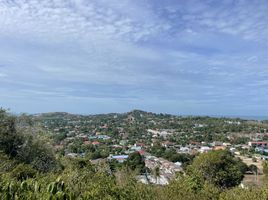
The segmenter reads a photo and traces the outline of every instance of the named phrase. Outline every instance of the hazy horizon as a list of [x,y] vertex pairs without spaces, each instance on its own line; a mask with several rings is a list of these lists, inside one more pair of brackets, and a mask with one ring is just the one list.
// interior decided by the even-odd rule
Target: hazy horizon
[[180,0],[135,0],[45,0],[41,1],[31,0],[1,0],[0,8],[0,107],[8,108],[15,113],[38,113],[60,111],[75,113],[97,113],[126,112],[135,108],[152,112],[186,115],[251,116],[267,116],[268,104],[268,1],[248,0],[199,1],[195,0],[184,1]]
[[[268,115],[225,115],[217,114],[219,115],[207,114],[191,114],[179,113],[173,112],[175,113],[159,112],[155,112],[147,110],[135,109],[119,112],[110,112],[90,113],[78,113],[62,111],[52,111],[35,113],[23,112],[12,112],[12,110],[10,109],[5,109],[7,110],[11,113],[15,115],[19,115],[23,114],[34,115],[44,114],[53,113],[66,113],[76,115],[81,115],[85,116],[96,115],[115,114],[120,114],[129,113],[135,111],[140,111],[149,113],[160,114],[165,114],[177,116],[186,117],[192,117],[190,116],[197,117],[204,117],[221,118],[238,118],[246,120],[268,120]],[[4,109],[6,108],[1,108]]]

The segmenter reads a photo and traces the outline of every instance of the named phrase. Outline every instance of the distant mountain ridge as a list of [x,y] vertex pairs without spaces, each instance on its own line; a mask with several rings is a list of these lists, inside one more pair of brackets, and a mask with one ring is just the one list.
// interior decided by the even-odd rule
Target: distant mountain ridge
[[194,118],[198,117],[205,118],[207,117],[212,118],[221,118],[232,119],[251,120],[255,120],[259,121],[264,120],[268,120],[268,116],[244,116],[224,115],[210,115],[212,116],[206,115],[178,115],[163,113],[158,113],[150,112],[142,110],[135,109],[130,111],[121,113],[111,113],[91,114],[76,114],[65,112],[53,112],[43,113],[31,114],[30,116],[38,118],[40,117],[45,118],[49,118],[76,117],[93,117],[100,116],[98,117],[105,116],[134,116],[132,117],[142,116],[146,117],[151,116],[158,116],[177,117],[187,117]]

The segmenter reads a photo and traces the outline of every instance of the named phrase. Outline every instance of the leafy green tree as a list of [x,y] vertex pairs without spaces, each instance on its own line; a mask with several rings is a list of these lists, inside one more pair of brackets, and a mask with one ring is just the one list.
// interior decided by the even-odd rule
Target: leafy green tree
[[3,151],[4,153],[22,163],[31,164],[33,168],[43,172],[47,172],[57,167],[57,163],[54,154],[51,150],[52,148],[50,148],[35,136],[29,133],[18,132],[16,128],[16,118],[8,114],[3,110],[0,110],[0,151]]
[[0,151],[2,151],[8,155],[12,157],[14,157],[17,155],[21,145],[23,144],[23,138],[21,134],[17,133],[16,128],[15,121],[16,121],[15,117],[8,115],[5,110],[0,109]]
[[135,152],[131,154],[130,154],[126,162],[126,166],[127,166],[132,170],[138,170],[140,172],[144,172],[145,170],[145,163],[143,157],[138,153],[140,152]]
[[227,188],[236,186],[240,184],[243,178],[243,172],[241,168],[241,161],[232,156],[229,152],[220,150],[218,151],[212,151],[207,153],[201,154],[195,158],[192,165],[188,169],[188,174],[194,176],[199,177],[204,180],[221,188]]

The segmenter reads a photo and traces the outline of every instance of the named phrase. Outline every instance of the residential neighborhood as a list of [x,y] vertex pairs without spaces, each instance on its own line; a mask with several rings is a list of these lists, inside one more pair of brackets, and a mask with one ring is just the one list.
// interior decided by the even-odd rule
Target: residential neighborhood
[[[266,125],[256,121],[251,121],[234,119],[198,118],[179,117],[166,115],[158,115],[141,111],[133,111],[133,112],[121,114],[112,114],[104,116],[93,116],[73,115],[62,113],[55,113],[33,117],[37,122],[53,135],[55,143],[54,147],[57,152],[72,158],[85,158],[93,163],[97,163],[99,159],[108,163],[114,160],[121,165],[127,162],[129,155],[138,152],[142,157],[145,164],[146,171],[139,175],[139,180],[145,183],[162,184],[168,184],[171,180],[175,179],[178,173],[183,173],[185,167],[190,164],[196,155],[211,152],[209,151],[225,150],[238,157],[244,156],[259,162],[268,159],[267,147],[268,143],[268,135]],[[156,168],[158,171],[157,179],[155,173]],[[220,132],[217,126],[219,126],[223,129]]]

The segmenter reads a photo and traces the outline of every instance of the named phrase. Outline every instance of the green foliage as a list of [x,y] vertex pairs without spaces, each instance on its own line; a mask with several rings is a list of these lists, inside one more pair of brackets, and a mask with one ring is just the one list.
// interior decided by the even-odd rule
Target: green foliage
[[16,124],[16,118],[8,114],[4,111],[0,109],[0,151],[22,163],[31,164],[33,168],[41,172],[47,172],[56,168],[57,168],[57,163],[53,153],[50,147],[42,141],[30,134],[19,131],[17,131]]
[[265,176],[265,180],[267,184],[268,180],[268,162],[266,159],[265,162],[264,160],[262,164],[263,166],[263,172]]
[[164,147],[160,146],[160,144],[155,144],[150,150],[150,152],[151,154],[156,156],[157,157],[162,157],[172,162],[179,162],[183,163],[183,167],[185,168],[188,165],[192,163],[194,156],[189,154],[179,153],[177,153],[175,149],[168,149]]
[[0,193],[1,199],[8,199],[37,200],[41,199],[45,200],[49,199],[56,200],[76,200],[74,199],[85,200],[91,199],[96,200],[145,200],[175,200],[179,199],[188,200],[209,200],[231,200],[235,199],[240,200],[249,200],[253,199],[260,200],[265,200],[268,196],[267,187],[243,189],[242,188],[226,189],[222,190],[214,185],[202,180],[195,176],[185,175],[180,175],[177,180],[172,181],[169,185],[165,186],[145,185],[136,181],[136,175],[128,169],[123,169],[116,172],[113,176],[108,173],[98,171],[97,169],[90,165],[85,164],[83,161],[74,159],[72,162],[71,159],[65,161],[65,169],[59,173],[53,173],[41,175],[37,175],[33,178],[28,177],[24,180],[20,180],[16,179],[12,180],[7,176],[0,178]]
[[268,161],[263,161],[263,171],[266,176],[268,176]]
[[14,178],[19,181],[22,181],[30,178],[34,178],[36,176],[37,172],[37,171],[33,169],[30,165],[20,164],[18,164],[10,173],[10,177],[13,178]]
[[201,200],[205,200],[209,199],[214,200],[218,199],[218,198],[220,194],[220,190],[216,187],[213,185],[206,182],[203,183],[198,179],[194,177],[190,176],[180,176],[178,180],[171,182],[172,183],[165,188],[164,189],[164,194],[167,195],[163,199],[175,200],[179,199],[190,200],[198,199]]
[[53,136],[56,143],[58,143],[63,140],[67,137],[67,134],[65,132],[61,132],[57,134],[56,134]]
[[251,188],[245,189],[239,188],[235,188],[231,190],[228,190],[224,192],[220,195],[220,200],[254,200],[264,200],[268,199],[268,197],[267,188],[263,187],[265,188]]
[[233,157],[229,152],[220,150],[218,151],[212,151],[204,154],[200,154],[199,156],[194,159],[193,163],[188,170],[188,174],[194,176],[199,177],[203,180],[222,188],[226,188],[233,187],[239,185],[243,178],[243,170],[242,166],[241,161]]
[[20,147],[23,143],[23,138],[21,134],[19,133],[17,133],[15,125],[15,117],[8,115],[5,111],[0,109],[0,151],[2,151],[6,154],[12,157],[18,156],[17,155]]
[[130,168],[132,170],[137,170],[139,172],[144,172],[145,170],[145,163],[143,158],[140,154],[139,152],[133,152],[135,153],[131,153],[128,158],[126,162],[126,166]]
[[[106,157],[111,150],[108,142],[100,147],[85,145],[79,139],[73,142],[74,146],[70,145],[70,149],[78,153],[86,152],[88,157],[71,159],[63,156],[58,161],[54,155],[46,135],[41,135],[31,126],[34,124],[28,116],[24,115],[17,119],[0,109],[0,199],[7,200],[72,200],[76,199],[83,200],[91,199],[120,200],[175,200],[179,199],[188,200],[229,200],[234,199],[249,200],[253,199],[260,200],[268,199],[268,190],[266,186],[261,188],[249,188],[243,189],[238,187],[232,188],[239,184],[243,177],[243,173],[248,169],[240,160],[235,158],[229,153],[225,151],[215,151],[200,155],[194,159],[193,163],[189,166],[186,174],[181,174],[167,186],[147,185],[138,182],[136,172],[141,173],[145,171],[145,165],[143,157],[138,153],[130,154],[126,162],[119,164],[114,161],[97,165],[91,164],[88,158]],[[208,126],[196,130],[205,132],[205,134],[193,137],[210,140],[214,138],[222,138],[220,134],[215,136],[211,132],[222,133],[219,129],[211,125],[212,121],[224,127],[224,132],[246,129],[247,125],[240,126],[224,125],[224,120],[215,120],[208,117],[184,118],[174,117],[174,122],[167,122],[172,116],[162,114],[156,115],[139,111],[133,111],[133,115],[138,122],[132,122],[131,126],[125,127],[132,137],[129,142],[134,143],[137,136],[147,128],[165,127],[171,127],[191,133],[193,123],[207,122]],[[159,147],[159,149],[153,147],[152,152],[172,161],[179,161],[191,164],[192,158],[186,155],[178,154],[173,150]],[[124,115],[118,115],[118,122],[112,116],[93,116],[94,122],[94,130],[99,125],[110,122],[117,124],[120,120],[124,122]],[[155,125],[145,120],[142,115],[155,119],[159,123]],[[51,124],[56,127],[65,123],[56,118]],[[67,131],[62,129],[59,138],[53,138],[59,141],[64,138]],[[157,177],[160,175],[160,170],[157,166],[152,173]],[[116,129],[116,125],[109,127],[109,134],[113,134]],[[264,161],[264,173],[268,175],[268,163]],[[84,125],[82,130],[89,131],[88,124]],[[177,124],[175,120],[182,120],[185,124]],[[248,168],[255,172],[256,168],[252,165]],[[186,140],[183,133],[181,136]]]

